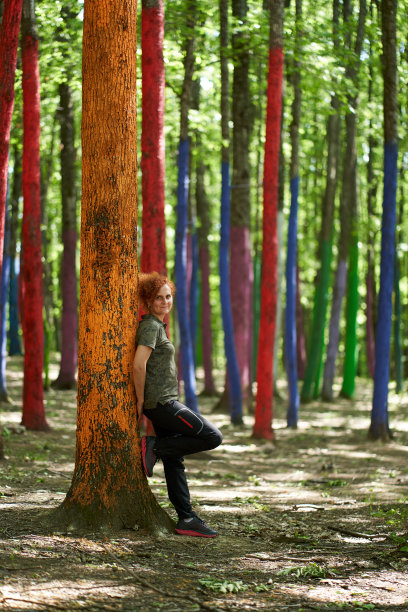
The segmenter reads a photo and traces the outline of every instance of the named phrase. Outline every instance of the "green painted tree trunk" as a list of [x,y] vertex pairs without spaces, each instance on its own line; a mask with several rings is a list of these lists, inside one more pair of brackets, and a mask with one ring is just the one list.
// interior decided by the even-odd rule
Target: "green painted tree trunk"
[[357,319],[359,303],[358,286],[359,286],[358,267],[358,233],[356,223],[352,230],[350,241],[349,259],[347,300],[346,313],[346,327],[345,356],[343,376],[343,382],[341,392],[342,397],[353,398],[355,390],[355,379],[357,368],[358,347],[357,342]]

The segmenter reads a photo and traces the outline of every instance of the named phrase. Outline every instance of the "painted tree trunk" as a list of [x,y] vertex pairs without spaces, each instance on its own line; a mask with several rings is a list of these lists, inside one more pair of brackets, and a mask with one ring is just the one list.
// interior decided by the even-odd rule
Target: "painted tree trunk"
[[198,412],[198,407],[196,393],[195,372],[193,350],[189,317],[189,305],[188,300],[189,294],[187,284],[187,252],[188,218],[189,176],[189,155],[188,118],[191,101],[192,81],[194,70],[194,57],[195,47],[194,22],[196,11],[196,0],[188,0],[186,50],[184,64],[185,70],[181,97],[180,112],[180,139],[178,153],[177,219],[175,249],[175,272],[177,291],[177,309],[180,337],[180,344],[182,371],[185,399],[186,403],[193,411]]
[[38,36],[35,23],[34,4],[29,0],[24,0],[22,19],[23,121],[24,134],[23,139],[22,184],[24,203],[22,227],[22,243],[24,287],[23,320],[24,348],[24,371],[22,424],[29,429],[44,430],[48,428],[45,416],[43,398],[43,358],[44,344],[42,284],[41,219],[40,180],[40,98],[38,52]]
[[18,282],[19,276],[20,260],[17,254],[17,240],[19,207],[19,200],[21,195],[22,185],[21,158],[19,147],[15,145],[13,175],[13,185],[11,197],[10,239],[10,271],[9,294],[9,355],[22,355],[19,331],[20,327],[20,323],[18,305]]
[[296,269],[296,329],[297,343],[296,347],[297,353],[297,360],[298,378],[302,380],[304,378],[306,366],[306,346],[304,326],[304,316],[303,307],[301,301],[301,285],[300,278],[299,267],[297,264]]
[[170,527],[172,522],[155,500],[148,486],[141,463],[132,369],[137,323],[137,193],[136,50],[137,0],[108,0],[102,3],[84,0],[83,72],[81,248],[78,371],[78,406],[76,460],[72,484],[55,517],[58,524],[79,525],[95,528],[103,526],[116,529],[137,526],[151,530]]
[[8,290],[10,271],[10,208],[9,210],[10,199],[9,182],[6,194],[5,223],[4,230],[3,261],[1,272],[0,293],[0,402],[11,402],[7,391],[6,372],[7,342],[7,314]]
[[264,195],[261,304],[261,314],[257,372],[257,393],[253,436],[258,438],[273,439],[272,419],[273,415],[273,358],[276,318],[277,268],[277,223],[281,118],[283,66],[283,12],[284,8],[282,0],[272,0],[270,6],[270,36],[266,128],[264,168]]
[[77,338],[78,332],[76,258],[77,235],[75,161],[75,139],[73,106],[71,89],[68,83],[63,83],[59,85],[60,101],[61,141],[61,180],[62,202],[62,238],[63,248],[61,278],[62,300],[62,338],[60,372],[53,386],[60,389],[70,389],[76,387],[76,377],[78,342]]
[[[3,252],[5,207],[7,188],[10,131],[14,102],[14,87],[20,24],[23,0],[9,0],[4,3],[2,20],[0,30],[0,258],[2,258]],[[0,268],[2,263],[0,259]]]
[[163,0],[142,0],[142,27],[141,34],[142,56],[142,124],[141,145],[142,155],[141,159],[143,212],[142,217],[142,243],[141,266],[143,272],[149,272],[156,271],[163,275],[167,274],[165,234],[164,193],[165,166],[164,113],[165,91],[165,77],[163,53],[164,21]]
[[353,398],[355,390],[355,379],[357,368],[358,353],[357,338],[357,319],[359,303],[359,296],[358,289],[359,285],[358,264],[358,236],[357,227],[355,226],[352,231],[350,239],[350,249],[347,287],[346,328],[345,357],[344,361],[343,382],[341,390],[341,396],[348,398]]
[[221,124],[223,145],[222,150],[221,177],[221,209],[220,232],[219,261],[220,287],[220,296],[224,335],[224,342],[227,365],[227,380],[224,395],[229,397],[230,416],[232,424],[239,424],[243,422],[242,416],[243,410],[242,393],[234,331],[230,289],[230,267],[229,263],[230,237],[230,179],[229,144],[230,140],[229,125],[229,84],[228,51],[228,0],[219,0],[220,12],[220,47],[221,81]]
[[392,309],[392,296],[395,248],[396,201],[397,181],[398,139],[397,58],[396,27],[397,4],[396,0],[383,0],[381,7],[382,17],[383,75],[384,83],[384,187],[382,228],[380,285],[378,303],[378,316],[376,336],[375,370],[373,400],[369,434],[374,439],[387,439],[390,435],[388,416],[388,390],[390,355],[390,344]]
[[298,420],[299,402],[297,370],[296,337],[296,263],[297,241],[297,218],[299,177],[297,176],[291,179],[291,204],[289,220],[287,247],[286,276],[286,298],[285,321],[285,355],[289,398],[287,412],[287,423],[288,427],[296,428]]
[[293,64],[292,80],[294,91],[294,97],[292,105],[292,122],[290,127],[291,145],[290,181],[291,202],[288,231],[286,268],[286,298],[285,321],[285,354],[288,385],[288,392],[287,423],[288,427],[296,428],[298,419],[299,403],[296,345],[296,273],[297,251],[297,228],[299,181],[299,134],[301,111],[300,65],[299,60],[301,53],[301,35],[300,23],[302,16],[302,0],[296,0],[295,39],[295,58]]
[[322,203],[322,222],[319,253],[321,262],[319,274],[316,283],[316,297],[311,335],[310,348],[307,360],[307,365],[301,395],[302,401],[310,401],[316,394],[320,387],[320,374],[324,343],[324,337],[329,293],[332,253],[332,238],[335,199],[339,153],[340,119],[338,113],[338,102],[333,97],[332,102],[333,113],[328,120],[327,132],[328,148],[325,192]]
[[250,410],[252,392],[251,368],[253,333],[252,326],[253,316],[252,312],[253,272],[251,257],[250,228],[250,176],[249,149],[252,120],[251,121],[249,83],[249,65],[250,51],[245,34],[247,7],[246,0],[232,0],[232,14],[235,20],[235,25],[232,37],[232,50],[234,62],[232,101],[233,132],[232,145],[233,152],[232,169],[230,231],[230,270],[231,304],[233,318],[235,342],[241,382],[244,409]]
[[212,352],[211,306],[210,299],[210,258],[208,236],[211,228],[210,213],[210,203],[205,192],[204,178],[205,168],[204,164],[201,160],[197,165],[196,176],[196,194],[197,214],[199,222],[198,232],[199,266],[201,273],[201,327],[202,349],[202,358],[204,373],[204,386],[203,393],[206,395],[215,395],[216,391],[213,375]]
[[[346,144],[343,161],[342,190],[340,204],[340,232],[337,268],[332,300],[332,306],[329,333],[329,342],[325,364],[322,396],[326,400],[331,401],[333,397],[333,385],[340,334],[339,329],[341,311],[347,284],[348,260],[351,246],[350,239],[355,245],[357,226],[357,166],[356,143],[356,114],[358,106],[356,94],[348,94],[348,107],[353,110],[347,114],[345,119],[346,127]],[[358,82],[361,51],[364,38],[366,7],[366,0],[360,0],[358,21],[353,51],[354,61],[347,64],[345,71],[347,77],[357,84]],[[354,331],[356,323],[350,319],[348,325],[349,333],[346,339],[346,349],[348,365],[347,372],[347,378],[354,377],[356,369],[355,352],[355,336]],[[344,20],[348,28],[345,43],[346,47],[352,50],[351,37],[351,3],[343,5]],[[358,296],[355,292],[354,284],[349,290],[349,303],[348,316],[353,318],[355,310],[354,306]],[[353,383],[348,380],[346,386],[351,389]]]
[[372,262],[372,255],[369,254],[368,263],[368,269],[366,277],[366,342],[367,364],[369,373],[372,378],[374,377],[375,363],[375,344],[374,321],[374,309],[375,291],[374,268]]

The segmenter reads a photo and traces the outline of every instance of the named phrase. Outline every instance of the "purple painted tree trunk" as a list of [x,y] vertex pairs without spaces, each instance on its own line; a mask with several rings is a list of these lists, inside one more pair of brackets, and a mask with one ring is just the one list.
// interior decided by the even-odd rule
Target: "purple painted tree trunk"
[[[252,355],[252,328],[250,324],[252,319],[252,299],[253,267],[250,252],[250,239],[248,227],[231,227],[230,235],[231,239],[230,243],[231,271],[230,285],[231,303],[234,325],[234,334],[241,381],[243,404],[249,407],[251,399],[251,377],[250,362]],[[237,280],[239,275],[241,281]]]
[[77,306],[76,243],[77,245],[76,212],[74,123],[71,88],[67,83],[62,83],[59,89],[60,93],[61,115],[61,180],[63,217],[62,240],[64,246],[62,261],[62,338],[60,372],[58,377],[52,386],[62,389],[68,389],[75,388],[76,384],[78,319]]

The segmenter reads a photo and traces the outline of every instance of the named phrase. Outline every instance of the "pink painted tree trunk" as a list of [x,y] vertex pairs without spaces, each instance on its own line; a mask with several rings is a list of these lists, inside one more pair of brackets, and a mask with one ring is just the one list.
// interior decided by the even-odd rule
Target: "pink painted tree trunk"
[[23,112],[23,127],[24,131],[23,142],[22,180],[24,204],[22,228],[22,248],[24,263],[23,270],[24,282],[23,327],[25,348],[24,361],[23,411],[22,422],[28,429],[44,430],[48,428],[45,416],[43,398],[43,355],[44,345],[42,283],[41,221],[40,180],[40,91],[38,55],[38,36],[35,24],[34,5],[28,0],[24,0],[22,26]]

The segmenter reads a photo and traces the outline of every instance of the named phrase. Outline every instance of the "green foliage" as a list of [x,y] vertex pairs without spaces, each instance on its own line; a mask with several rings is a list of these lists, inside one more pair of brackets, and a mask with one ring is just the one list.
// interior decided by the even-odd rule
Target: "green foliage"
[[248,590],[249,587],[240,580],[234,581],[227,581],[229,580],[220,581],[215,578],[205,578],[203,579],[199,579],[199,583],[209,589],[216,592],[223,593],[236,593]]
[[332,569],[323,567],[315,563],[312,563],[307,565],[298,567],[291,567],[282,569],[277,572],[276,575],[281,576],[289,576],[294,577],[299,579],[304,578],[323,578],[336,576],[336,571]]

